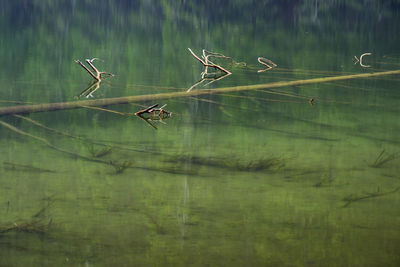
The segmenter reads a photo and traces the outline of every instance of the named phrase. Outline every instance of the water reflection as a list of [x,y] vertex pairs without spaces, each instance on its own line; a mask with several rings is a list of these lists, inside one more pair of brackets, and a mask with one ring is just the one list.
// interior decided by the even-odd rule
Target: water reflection
[[100,88],[100,85],[101,81],[93,81],[88,87],[76,96],[76,98],[83,98],[81,97],[88,98],[92,98],[94,97],[93,94],[94,93]]

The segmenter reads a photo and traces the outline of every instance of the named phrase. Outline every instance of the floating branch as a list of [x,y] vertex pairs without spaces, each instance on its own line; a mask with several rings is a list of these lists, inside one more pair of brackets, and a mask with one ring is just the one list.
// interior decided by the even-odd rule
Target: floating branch
[[388,195],[396,192],[399,191],[400,187],[397,187],[397,188],[391,191],[384,192],[380,192],[380,191],[379,187],[376,192],[367,192],[360,195],[354,195],[352,194],[342,199],[347,203],[342,207],[347,207],[351,204],[357,201],[359,201],[365,199],[378,197]]
[[270,60],[263,57],[258,57],[258,59],[257,59],[260,64],[267,66],[267,68],[262,70],[258,70],[259,74],[261,72],[264,72],[275,67],[277,67],[277,65],[273,62]]
[[144,114],[145,113],[150,113],[148,112],[159,105],[157,104],[153,104],[155,105],[152,105],[146,108],[135,113],[135,115],[139,116],[140,115]]
[[143,120],[147,123],[152,127],[157,130],[157,127],[151,122],[156,121],[166,124],[163,120],[164,119],[171,117],[172,114],[173,113],[163,109],[166,105],[166,104],[159,108],[157,108],[158,104],[154,104],[146,108],[135,113],[136,116]]
[[158,104],[153,104],[155,105],[152,105],[143,110],[141,110],[135,113],[135,115],[139,116],[143,116],[145,114],[149,114],[152,118],[156,118],[157,117],[160,119],[171,117],[172,114],[173,113],[163,109],[167,106],[166,104],[159,108],[157,108]]
[[393,70],[391,71],[373,73],[367,73],[318,78],[300,80],[275,82],[264,84],[249,85],[228,87],[214,89],[194,90],[190,92],[184,92],[180,91],[176,92],[155,94],[142,95],[111,98],[88,100],[84,100],[68,102],[39,104],[35,105],[29,105],[6,107],[0,108],[0,115],[6,115],[22,113],[28,113],[48,111],[61,110],[87,107],[104,106],[109,105],[124,104],[132,102],[155,101],[155,100],[172,98],[197,96],[202,95],[244,91],[265,89],[312,84],[331,82],[354,79],[366,78],[387,75],[393,75],[400,74],[400,70]]
[[[210,81],[207,83],[203,85],[206,86],[212,83],[222,79],[232,74],[232,73],[219,65],[216,64],[209,59],[212,58],[221,58],[230,60],[233,64],[234,63],[233,59],[222,54],[208,51],[204,49],[202,50],[202,54],[201,58],[196,55],[189,47],[188,49],[193,56],[194,57],[202,63],[205,68],[203,72],[201,74],[201,80],[197,82],[188,89],[187,92],[190,92],[192,89],[205,81]],[[212,67],[217,69],[221,71],[222,72],[209,72],[208,67]]]
[[95,80],[100,82],[102,78],[102,75],[104,75],[108,77],[113,76],[115,75],[110,73],[105,72],[101,72],[93,65],[93,61],[99,58],[94,58],[92,59],[87,59],[85,60],[87,64],[91,67],[93,71],[92,71],[87,67],[79,60],[75,60],[76,64],[77,63],[89,73]]
[[365,53],[361,55],[359,59],[355,56],[354,55],[355,61],[354,65],[355,63],[356,65],[359,61],[360,65],[361,66],[365,68],[371,67],[372,66],[363,64],[363,57],[365,56],[369,56],[373,54],[370,53]]

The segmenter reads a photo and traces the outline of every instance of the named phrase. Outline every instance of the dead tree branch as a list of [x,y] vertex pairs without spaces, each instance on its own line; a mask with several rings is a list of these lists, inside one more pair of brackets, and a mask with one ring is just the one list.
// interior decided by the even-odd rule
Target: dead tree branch
[[101,72],[94,66],[93,61],[99,58],[94,58],[92,59],[87,59],[85,60],[88,65],[93,69],[91,70],[87,67],[79,60],[75,60],[76,64],[77,63],[83,68],[97,81],[101,81],[102,79],[102,75],[104,75],[108,77],[113,76],[115,75],[110,73],[105,72]]
[[368,68],[372,66],[363,64],[363,57],[365,56],[369,56],[373,54],[369,53],[364,53],[359,57],[361,58],[358,58],[355,56],[354,55],[355,61],[354,65],[355,64],[359,63],[361,67]]
[[[232,73],[219,65],[216,64],[210,61],[209,58],[210,56],[217,57],[230,58],[218,53],[214,53],[203,50],[203,59],[202,59],[195,54],[189,47],[188,49],[190,53],[191,53],[193,57],[200,61],[206,69],[205,72],[207,72],[207,67],[212,67],[218,69],[223,72],[227,74],[232,74]],[[206,55],[207,52],[210,54]]]
[[374,198],[383,196],[391,194],[396,192],[400,190],[400,187],[398,187],[393,190],[385,192],[380,192],[380,191],[379,187],[378,190],[375,192],[368,192],[358,195],[354,195],[352,194],[342,199],[346,202],[342,207],[347,207],[351,204],[357,201],[359,201],[365,199]]
[[45,103],[33,105],[14,106],[6,107],[0,107],[0,116],[14,114],[28,113],[50,111],[81,108],[88,106],[102,106],[124,104],[134,102],[152,101],[182,97],[187,97],[211,94],[219,94],[223,93],[276,88],[291,86],[296,86],[321,83],[334,82],[345,80],[360,79],[383,76],[386,75],[396,75],[400,74],[400,70],[394,70],[390,71],[387,71],[371,73],[366,73],[327,77],[316,78],[290,81],[281,81],[262,84],[235,86],[215,89],[199,90],[195,90],[190,92],[182,91],[166,93],[151,94],[120,97],[89,100],[83,100],[67,102],[51,103]]
[[262,72],[266,71],[273,68],[277,66],[275,63],[270,60],[263,57],[258,57],[258,59],[257,59],[260,64],[267,66],[267,68],[262,70],[258,70],[259,73]]

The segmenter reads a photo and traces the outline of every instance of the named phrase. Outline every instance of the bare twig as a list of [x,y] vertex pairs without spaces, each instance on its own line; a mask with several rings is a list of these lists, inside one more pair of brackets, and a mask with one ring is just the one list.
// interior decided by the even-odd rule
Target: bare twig
[[149,113],[150,111],[151,110],[159,105],[157,104],[153,104],[155,105],[152,105],[146,108],[135,113],[135,115],[139,116],[140,115],[144,114],[145,113]]
[[[203,59],[199,58],[189,47],[188,49],[189,51],[192,55],[194,57],[202,63],[204,67],[213,67],[227,74],[231,74],[231,72],[220,66],[208,60],[210,56],[217,57],[221,57],[228,58],[230,57],[226,57],[221,54],[217,53],[213,53],[209,52],[205,50],[203,50]],[[206,55],[207,52],[210,54],[208,55]]]
[[91,59],[87,59],[85,60],[87,64],[91,67],[93,71],[92,71],[87,67],[79,60],[75,60],[76,64],[77,63],[83,68],[97,81],[101,81],[102,77],[102,75],[110,76],[114,76],[114,74],[109,73],[105,72],[101,72],[93,65],[93,61],[96,60],[98,60],[98,58],[95,58]]
[[149,114],[153,116],[157,116],[161,119],[163,117],[169,117],[173,114],[171,112],[164,110],[164,108],[166,105],[166,104],[159,108],[157,108],[158,104],[154,104],[146,108],[135,113],[135,115],[140,116],[144,114]]
[[147,123],[152,127],[157,130],[156,126],[151,123],[156,120],[157,121],[166,124],[163,120],[164,119],[171,117],[172,113],[172,112],[167,111],[163,108],[167,105],[166,104],[159,108],[157,108],[158,104],[154,104],[146,108],[135,113],[136,116],[143,120]]
[[370,65],[367,65],[363,64],[363,57],[365,56],[369,56],[372,54],[370,53],[365,53],[360,56],[360,61],[359,59],[360,63],[360,67],[361,66],[365,68],[370,67]]
[[258,59],[257,59],[260,64],[267,66],[267,68],[262,70],[258,70],[259,73],[262,72],[266,71],[273,68],[277,66],[275,63],[270,60],[263,57],[258,57]]
[[369,53],[364,53],[359,57],[361,58],[356,58],[358,57],[354,56],[355,60],[355,63],[353,64],[357,64],[359,61],[360,66],[366,68],[370,67],[372,66],[363,64],[363,57],[365,56],[369,56],[373,54]]

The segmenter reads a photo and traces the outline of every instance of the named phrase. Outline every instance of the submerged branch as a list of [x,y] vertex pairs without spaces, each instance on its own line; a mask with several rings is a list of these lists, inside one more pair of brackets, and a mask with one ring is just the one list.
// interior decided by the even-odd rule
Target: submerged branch
[[388,153],[384,150],[382,150],[381,153],[380,153],[372,164],[369,164],[370,167],[375,168],[380,168],[385,164],[397,158],[399,153]]
[[368,192],[364,193],[361,195],[354,195],[352,194],[342,199],[346,202],[343,206],[343,207],[347,207],[351,204],[357,201],[359,201],[365,199],[378,197],[388,195],[396,192],[400,190],[400,187],[398,187],[394,189],[395,190],[384,192],[380,192],[379,188],[376,192]]
[[60,148],[52,144],[46,139],[30,134],[19,129],[3,121],[0,121],[0,125],[1,125],[7,128],[12,131],[24,136],[28,137],[41,142],[50,148],[57,151],[79,158],[89,161],[110,165],[110,162],[105,161],[88,157]]

